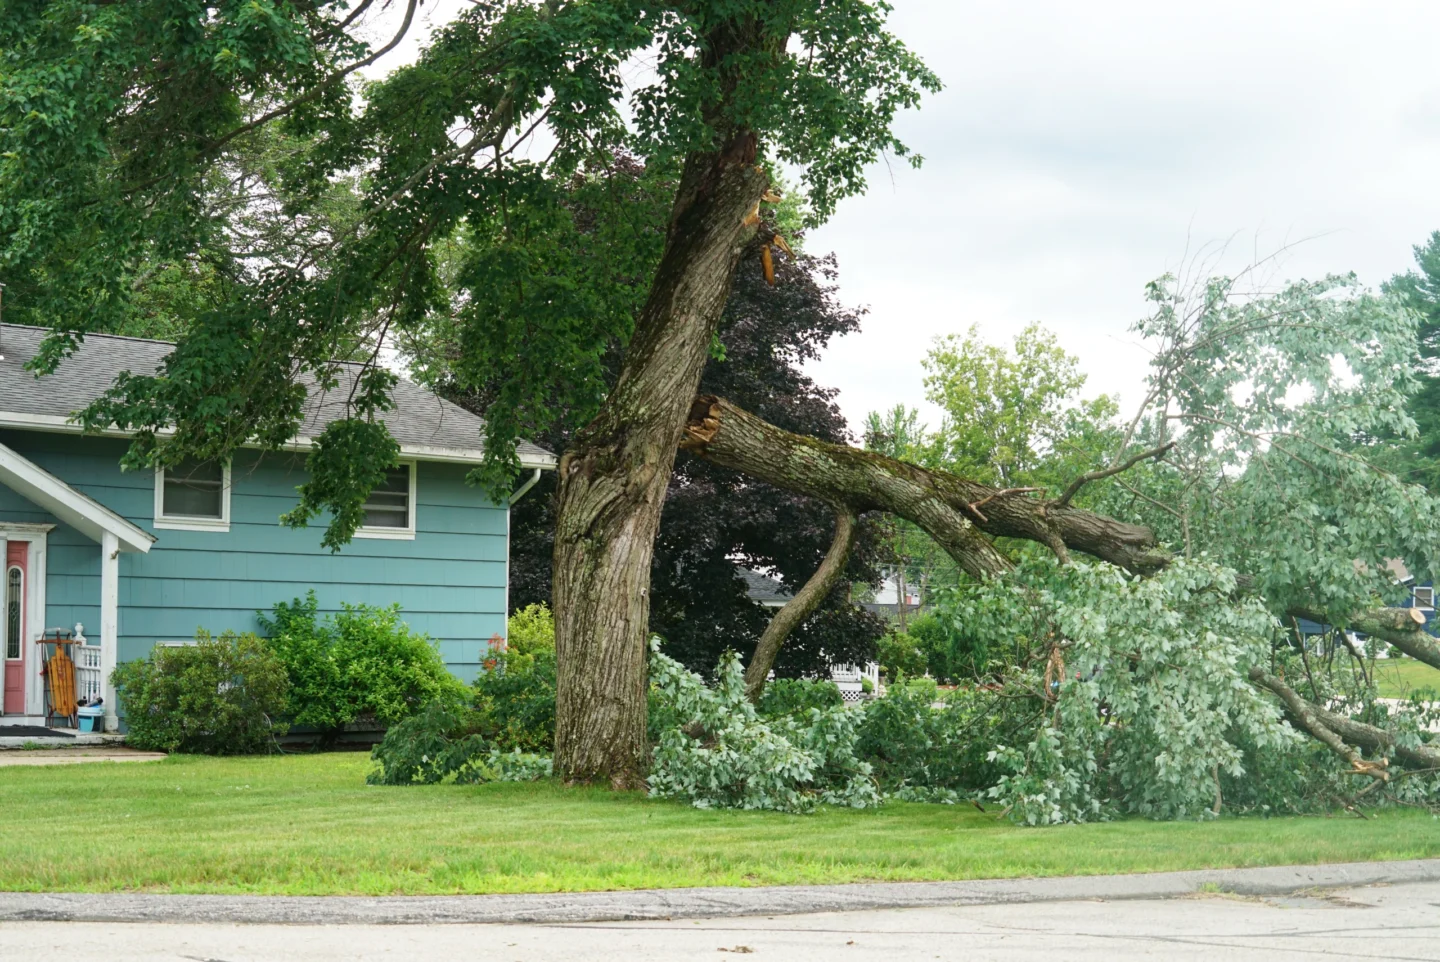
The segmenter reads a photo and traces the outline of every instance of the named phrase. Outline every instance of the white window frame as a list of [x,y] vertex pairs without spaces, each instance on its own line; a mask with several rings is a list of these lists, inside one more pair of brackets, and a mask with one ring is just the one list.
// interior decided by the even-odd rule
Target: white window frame
[[[1435,588],[1432,586],[1421,586],[1417,585],[1412,588],[1412,603],[1416,609],[1430,611],[1434,611],[1435,593]],[[1425,603],[1421,603],[1421,592],[1427,593],[1428,597]]]
[[163,510],[165,469],[161,467],[156,469],[153,525],[156,529],[210,532],[221,533],[229,531],[231,514],[231,462],[227,459],[222,465],[221,518],[211,518],[178,515],[166,516]]
[[407,524],[404,528],[394,527],[372,527],[362,526],[357,528],[354,537],[358,538],[382,540],[414,540],[416,533],[416,524],[417,506],[416,501],[418,466],[416,460],[401,460],[394,466],[407,469],[409,473],[409,480],[407,502]]

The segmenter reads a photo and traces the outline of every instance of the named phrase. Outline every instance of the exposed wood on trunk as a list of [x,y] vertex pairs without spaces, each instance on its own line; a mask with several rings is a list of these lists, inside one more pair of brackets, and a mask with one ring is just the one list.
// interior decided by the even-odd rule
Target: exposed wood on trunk
[[[1026,492],[1009,492],[942,472],[933,471],[881,455],[790,433],[772,425],[721,398],[706,396],[696,398],[681,446],[699,456],[792,491],[850,507],[857,513],[878,509],[904,517],[924,529],[971,575],[983,577],[1008,570],[1010,564],[985,535],[1022,538],[1046,544],[1064,559],[1069,549],[1088,553],[1140,574],[1154,573],[1169,563],[1170,555],[1157,547],[1152,531],[1147,528],[1026,496]],[[974,511],[972,505],[984,503],[984,513]]]
[[845,506],[835,506],[836,530],[832,544],[815,572],[806,583],[772,618],[758,642],[755,653],[746,669],[745,678],[747,696],[754,702],[760,697],[767,677],[785,640],[815,609],[830,593],[844,573],[847,559],[856,537],[858,520],[854,512]]
[[560,462],[553,584],[556,619],[557,691],[555,759],[557,774],[570,781],[606,781],[618,787],[639,787],[647,770],[645,637],[648,630],[650,571],[661,510],[680,436],[743,245],[754,231],[741,223],[768,186],[768,178],[754,166],[754,136],[744,131],[726,151],[691,156],[685,165],[663,255],[615,386],[595,420],[582,431]]
[[1252,681],[1268,689],[1278,696],[1286,708],[1287,714],[1313,737],[1329,748],[1336,754],[1350,762],[1354,774],[1364,775],[1383,781],[1390,780],[1386,759],[1374,762],[1367,760],[1339,734],[1326,724],[1317,706],[1302,697],[1279,678],[1269,674],[1259,667],[1252,667],[1248,675]]

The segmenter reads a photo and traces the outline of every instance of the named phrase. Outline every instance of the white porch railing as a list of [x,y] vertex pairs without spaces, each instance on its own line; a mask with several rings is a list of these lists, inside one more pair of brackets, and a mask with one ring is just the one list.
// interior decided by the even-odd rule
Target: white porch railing
[[876,695],[881,693],[878,663],[872,662],[862,667],[857,665],[842,665],[832,667],[830,675],[832,680],[840,691],[844,701],[858,701],[865,697],[862,679],[871,681],[871,692]]
[[75,654],[76,691],[77,699],[93,703],[95,699],[104,696],[104,677],[100,645],[76,644],[72,649]]

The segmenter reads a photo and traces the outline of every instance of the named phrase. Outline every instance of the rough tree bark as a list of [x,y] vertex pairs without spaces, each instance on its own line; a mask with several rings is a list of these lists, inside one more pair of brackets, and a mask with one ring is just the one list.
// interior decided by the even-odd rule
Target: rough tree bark
[[1341,619],[1332,618],[1325,613],[1314,609],[1292,607],[1289,613],[1294,616],[1304,618],[1324,624],[1339,622],[1351,629],[1385,641],[1406,654],[1440,670],[1440,645],[1435,637],[1426,632],[1424,615],[1415,608],[1382,608],[1370,610]]
[[908,519],[926,531],[971,575],[984,576],[1008,571],[1010,564],[985,535],[1022,538],[1046,544],[1063,559],[1073,549],[1098,557],[1140,574],[1151,574],[1168,565],[1171,556],[1157,546],[1153,533],[1147,528],[1070,507],[1061,508],[1011,489],[998,489],[942,472],[932,471],[878,454],[786,432],[718,397],[696,397],[681,446],[692,453],[783,488],[848,507],[857,513],[879,509]]
[[571,781],[605,780],[617,787],[639,787],[646,767],[645,634],[648,626],[650,569],[661,510],[679,439],[744,244],[753,229],[744,224],[766,189],[769,179],[756,167],[754,134],[739,132],[725,151],[691,156],[684,167],[662,257],[616,384],[595,420],[580,433],[558,465],[559,486],[553,581],[556,620],[557,698],[555,758],[557,773]]
[[745,673],[746,693],[752,701],[758,700],[768,675],[785,640],[793,630],[801,624],[829,594],[844,573],[847,558],[854,544],[859,520],[854,511],[844,506],[835,506],[836,532],[831,545],[816,571],[806,583],[772,618],[762,635]]

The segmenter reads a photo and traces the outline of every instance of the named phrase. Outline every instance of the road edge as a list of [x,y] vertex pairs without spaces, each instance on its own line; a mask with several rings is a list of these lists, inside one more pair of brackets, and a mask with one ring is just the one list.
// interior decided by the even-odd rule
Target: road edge
[[730,887],[539,894],[369,897],[326,896],[175,895],[118,893],[0,893],[0,922],[42,921],[279,924],[434,924],[562,923],[781,915],[823,912],[1060,901],[1163,899],[1210,892],[1252,896],[1286,895],[1309,890],[1440,881],[1440,859],[1187,871],[1125,875],[929,882],[892,882],[810,886]]

